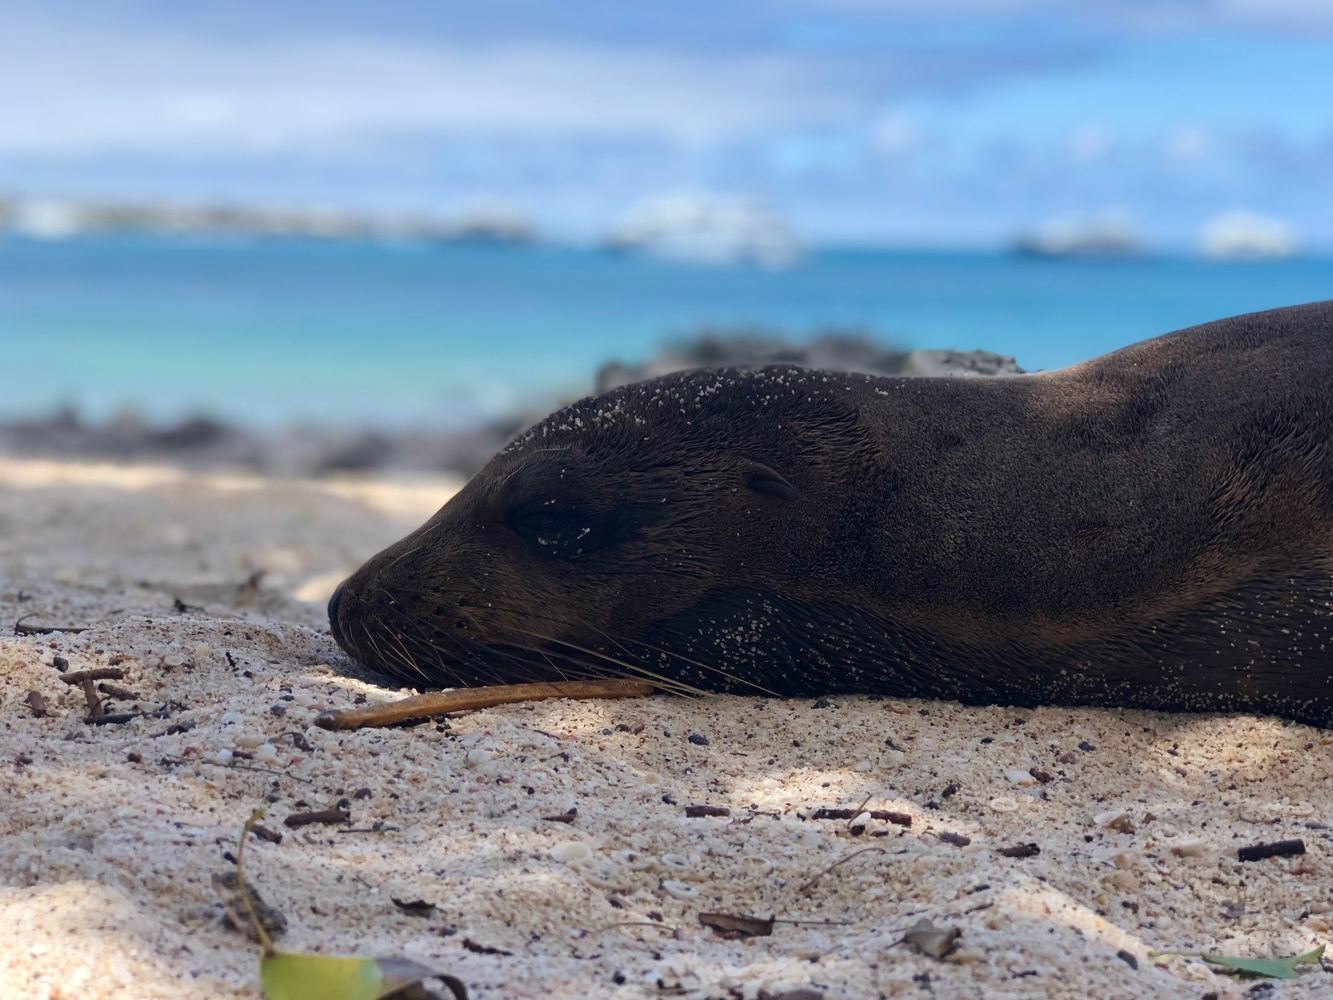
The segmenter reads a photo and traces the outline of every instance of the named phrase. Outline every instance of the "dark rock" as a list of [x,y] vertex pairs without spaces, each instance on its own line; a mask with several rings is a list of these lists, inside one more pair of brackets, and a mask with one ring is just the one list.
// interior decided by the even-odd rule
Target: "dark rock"
[[[248,468],[264,473],[295,476],[384,469],[441,471],[471,476],[521,431],[543,417],[557,402],[518,412],[476,425],[393,431],[317,426],[294,426],[275,431],[232,425],[206,414],[191,415],[172,423],[154,424],[138,412],[126,409],[99,423],[88,422],[73,408],[58,409],[46,417],[0,421],[0,452],[23,455],[164,460],[190,468]],[[992,375],[1021,373],[1013,358],[982,351],[903,350],[884,345],[863,331],[827,331],[793,343],[762,329],[707,330],[671,345],[652,358],[639,364],[607,363],[597,372],[592,389],[596,392],[685,369],[704,367],[756,368],[771,363],[882,375]]]
[[881,346],[869,333],[836,331],[818,334],[804,343],[791,343],[760,329],[704,331],[696,337],[670,345],[657,356],[637,365],[613,361],[603,365],[597,374],[593,391],[598,394],[619,386],[693,368],[755,368],[776,364],[887,376],[991,375],[1023,373],[1013,358],[981,350],[967,351],[928,349],[908,351]]

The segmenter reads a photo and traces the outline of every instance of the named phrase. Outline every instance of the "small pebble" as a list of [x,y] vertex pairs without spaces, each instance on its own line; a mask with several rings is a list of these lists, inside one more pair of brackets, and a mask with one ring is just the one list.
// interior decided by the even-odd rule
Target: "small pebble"
[[1124,893],[1136,893],[1140,888],[1138,880],[1131,871],[1113,870],[1106,878],[1107,884]]
[[686,900],[693,899],[699,896],[700,892],[698,888],[676,880],[663,880],[660,887],[670,895],[678,899]]
[[551,848],[549,853],[551,858],[562,863],[568,863],[585,860],[591,857],[592,853],[591,849],[586,843],[575,841],[558,844]]
[[1207,854],[1210,846],[1208,841],[1200,839],[1187,839],[1171,846],[1172,852],[1182,857],[1198,857]]
[[492,751],[482,748],[475,748],[467,752],[465,760],[465,765],[470,768],[480,767],[492,761],[495,755]]
[[700,746],[706,746],[710,745],[710,742],[706,736],[696,733],[691,733],[688,738],[689,743]]
[[227,749],[221,749],[214,756],[214,761],[219,764],[228,764],[232,763],[234,756],[231,750]]
[[167,669],[173,669],[183,667],[186,663],[184,656],[180,654],[173,653],[167,654],[162,657],[161,665]]
[[234,746],[245,749],[254,749],[260,746],[264,741],[263,737],[251,731],[244,731],[237,734],[233,737],[233,742]]
[[1031,786],[1037,784],[1037,779],[1025,770],[1015,768],[1007,770],[1005,773],[1006,778],[1012,783],[1022,786]]
[[277,749],[272,743],[263,743],[255,750],[255,760],[260,763],[268,763],[277,759]]

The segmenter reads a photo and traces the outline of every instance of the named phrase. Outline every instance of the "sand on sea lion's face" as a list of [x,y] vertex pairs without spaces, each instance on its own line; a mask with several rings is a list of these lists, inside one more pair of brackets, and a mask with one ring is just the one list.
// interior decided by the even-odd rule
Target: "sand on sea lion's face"
[[[889,996],[978,997],[1241,996],[1246,987],[1184,958],[1149,959],[1152,948],[1288,956],[1333,939],[1329,736],[1279,720],[1066,709],[965,708],[942,702],[842,698],[785,702],[737,697],[510,706],[408,729],[332,734],[312,725],[319,709],[399,694],[356,674],[326,632],[316,580],[337,577],[426,517],[446,491],[381,488],[376,502],[349,486],[258,479],[238,490],[198,475],[126,486],[128,471],[36,475],[30,463],[0,460],[0,621],[95,626],[89,633],[0,638],[0,992],[36,998],[258,998],[256,948],[222,925],[212,882],[250,809],[262,804],[283,842],[252,841],[246,867],[265,899],[288,917],[288,948],[408,956],[459,976],[476,998],[651,998],[678,987],[687,999],[812,987],[828,998]],[[74,671],[122,659],[123,681],[150,711],[170,702],[169,716],[98,727],[83,723],[83,694],[58,680],[57,655]],[[943,963],[893,944],[921,917],[962,931],[959,951]],[[812,921],[775,924],[772,936],[729,942],[698,923],[700,911]],[[282,825],[286,815],[329,807],[347,799],[356,832]],[[1239,863],[1237,847],[1292,838],[1304,840],[1305,855]],[[1326,996],[1329,976],[1315,968],[1279,988],[1284,999]],[[817,809],[862,807],[912,821],[813,819]],[[24,702],[30,689],[45,694],[52,714],[38,719]],[[403,911],[393,900],[435,904],[425,917]],[[728,814],[688,817],[688,805],[720,806]],[[1000,850],[1032,843],[1037,855],[1007,858]]]

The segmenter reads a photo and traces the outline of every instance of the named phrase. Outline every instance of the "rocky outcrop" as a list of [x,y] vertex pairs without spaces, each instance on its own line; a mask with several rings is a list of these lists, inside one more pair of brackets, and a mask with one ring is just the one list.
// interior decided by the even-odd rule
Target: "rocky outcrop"
[[[275,431],[248,428],[197,415],[170,424],[154,424],[129,411],[102,422],[87,422],[71,409],[47,417],[0,422],[0,451],[26,455],[168,462],[194,468],[221,467],[247,468],[278,475],[315,475],[388,469],[443,471],[471,475],[525,427],[544,416],[546,411],[512,414],[479,426],[406,430],[297,426]],[[882,375],[998,375],[1022,373],[1013,358],[984,351],[926,350],[901,351],[880,346],[869,336],[836,332],[819,335],[803,342],[791,343],[761,330],[709,331],[670,346],[641,364],[607,363],[595,375],[592,393],[686,369],[729,367],[752,368],[780,364]]]
[[693,368],[755,368],[776,364],[890,376],[999,375],[1023,373],[1014,358],[982,350],[962,351],[942,349],[898,350],[881,346],[866,334],[835,332],[821,334],[803,342],[789,342],[760,330],[707,331],[694,338],[671,345],[654,357],[637,365],[613,361],[603,365],[596,375],[594,391],[598,393],[623,385]]

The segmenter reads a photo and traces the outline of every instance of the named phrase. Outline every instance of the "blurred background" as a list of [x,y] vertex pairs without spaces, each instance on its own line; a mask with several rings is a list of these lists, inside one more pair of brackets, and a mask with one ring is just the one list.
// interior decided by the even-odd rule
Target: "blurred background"
[[417,0],[191,4],[160,0],[9,0],[0,14],[0,446],[12,451],[164,456],[300,472],[399,466],[470,471],[516,428],[564,399],[681,364],[774,358],[893,371],[1045,369],[1065,365],[1180,325],[1333,295],[1333,7],[1324,0],[781,0],[732,4]]

